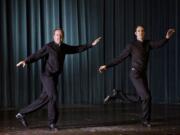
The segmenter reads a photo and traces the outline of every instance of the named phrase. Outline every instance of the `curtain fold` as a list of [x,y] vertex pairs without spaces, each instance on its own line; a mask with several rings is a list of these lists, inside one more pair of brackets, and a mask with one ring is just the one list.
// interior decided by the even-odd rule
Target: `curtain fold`
[[134,33],[136,25],[140,24],[144,25],[146,33],[146,38],[156,40],[163,38],[168,28],[172,27],[176,28],[176,35],[169,41],[165,47],[152,51],[150,56],[148,74],[149,85],[154,103],[179,103],[180,99],[180,74],[179,70],[180,66],[180,49],[179,44],[180,30],[180,2],[177,0],[167,0],[165,1],[157,0],[72,0],[1,0],[0,3],[0,66],[0,108],[17,107],[21,107],[30,103],[38,97],[41,91],[40,75],[42,66],[41,61],[31,64],[24,68],[16,68],[16,63],[35,52],[48,42],[52,41],[52,30],[57,27],[63,28],[65,32],[65,37],[64,42],[72,45],[76,45],[90,43],[99,36],[103,37],[101,43],[95,47],[79,54],[67,55],[64,66],[64,71],[60,78],[58,87],[60,104],[102,104],[105,96],[110,93],[113,88],[122,89],[129,93],[135,94],[135,91],[130,81],[129,77],[130,59],[128,59],[121,64],[109,70],[103,74],[98,74],[98,67],[109,62],[120,54],[129,42],[135,40]]

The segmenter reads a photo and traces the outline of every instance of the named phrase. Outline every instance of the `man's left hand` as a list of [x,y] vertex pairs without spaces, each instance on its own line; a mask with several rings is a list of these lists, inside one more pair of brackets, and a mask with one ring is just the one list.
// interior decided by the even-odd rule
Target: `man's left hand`
[[175,32],[175,29],[168,29],[167,33],[166,34],[166,39],[170,39]]
[[100,43],[100,41],[102,37],[99,37],[92,42],[92,46],[95,46],[99,41]]

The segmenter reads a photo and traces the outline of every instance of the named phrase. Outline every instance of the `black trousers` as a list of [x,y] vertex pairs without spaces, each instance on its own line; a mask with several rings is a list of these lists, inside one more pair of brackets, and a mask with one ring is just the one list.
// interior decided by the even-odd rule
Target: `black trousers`
[[41,93],[39,98],[37,99],[32,103],[26,107],[20,110],[20,113],[24,115],[28,114],[29,113],[33,112],[41,108],[45,105],[48,104],[48,123],[51,124],[56,124],[58,119],[58,111],[57,104],[58,100],[57,96],[58,96],[57,90],[58,76],[59,75],[56,75],[50,76],[43,73],[42,75],[41,73],[41,80],[43,88],[42,92]]
[[148,84],[146,72],[138,72],[136,69],[132,68],[130,72],[130,78],[136,90],[136,94],[137,92],[138,96],[140,96],[142,107],[142,120],[145,121],[150,121],[151,119],[151,94],[149,89],[148,88]]

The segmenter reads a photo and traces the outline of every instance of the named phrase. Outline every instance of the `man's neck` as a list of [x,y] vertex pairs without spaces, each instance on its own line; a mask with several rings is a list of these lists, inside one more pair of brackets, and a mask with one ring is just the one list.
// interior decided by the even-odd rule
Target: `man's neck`
[[145,39],[139,38],[137,38],[138,41],[143,42],[144,40]]

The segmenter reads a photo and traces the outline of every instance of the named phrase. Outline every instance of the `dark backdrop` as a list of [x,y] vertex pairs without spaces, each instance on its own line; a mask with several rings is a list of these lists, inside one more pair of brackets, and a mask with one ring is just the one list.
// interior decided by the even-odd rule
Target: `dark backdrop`
[[65,42],[73,45],[78,44],[82,44],[90,42],[98,36],[103,36],[103,41],[96,47],[80,54],[70,55],[66,57],[63,74],[59,79],[59,84],[58,88],[59,94],[59,102],[62,104],[101,104],[105,95],[110,93],[113,88],[117,88],[125,90],[129,93],[135,93],[133,88],[129,79],[129,59],[121,64],[109,70],[104,74],[100,74],[96,71],[100,65],[109,62],[121,52],[128,42],[134,40],[134,30],[136,25],[141,24],[145,25],[146,34],[146,38],[156,40],[163,38],[168,28],[172,27],[176,28],[176,34],[169,42],[166,46],[160,49],[152,51],[150,58],[148,74],[150,88],[152,92],[153,102],[158,103],[179,103],[180,99],[180,44],[180,0],[0,0],[0,89],[0,108],[15,107],[20,107],[28,104],[37,98],[41,90],[40,78],[39,77],[41,70],[41,61],[30,65],[23,69],[21,68],[17,69],[15,65],[18,62],[39,49],[45,44],[52,40],[52,30],[56,27],[62,27],[65,32]]

